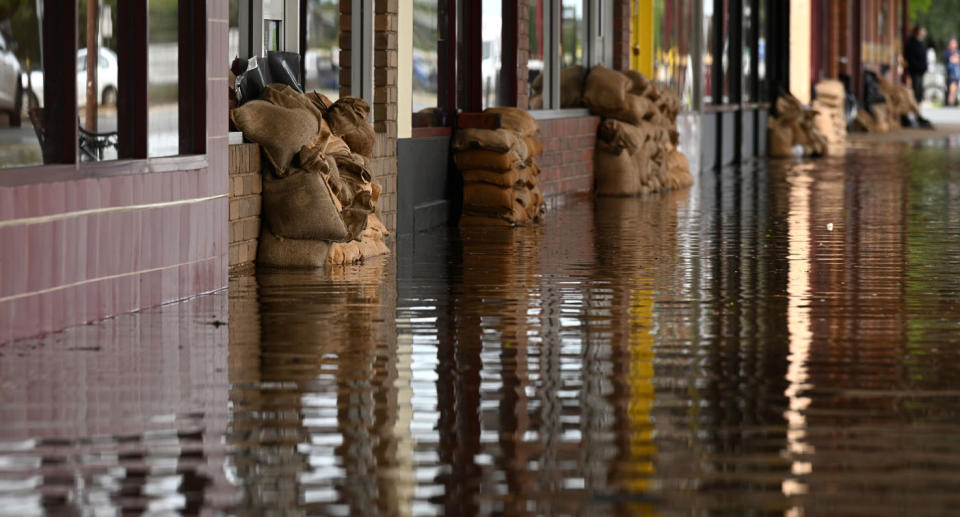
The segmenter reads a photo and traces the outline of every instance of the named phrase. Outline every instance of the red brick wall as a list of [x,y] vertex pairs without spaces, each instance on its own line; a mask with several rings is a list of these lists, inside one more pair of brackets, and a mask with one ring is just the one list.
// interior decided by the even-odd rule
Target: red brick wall
[[601,118],[593,116],[583,116],[538,121],[541,129],[540,138],[545,151],[537,160],[541,170],[540,187],[545,197],[549,197],[591,192],[594,186],[594,164],[593,159],[597,128]]

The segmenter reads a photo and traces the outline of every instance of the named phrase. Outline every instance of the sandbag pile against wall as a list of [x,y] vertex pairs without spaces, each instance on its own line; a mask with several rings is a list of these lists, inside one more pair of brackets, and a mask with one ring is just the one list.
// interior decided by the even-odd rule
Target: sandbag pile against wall
[[593,113],[605,117],[598,130],[597,147],[594,154],[597,195],[630,196],[687,187],[693,183],[686,157],[676,149],[679,135],[676,122],[681,106],[680,98],[674,91],[665,88],[634,71],[624,73],[597,66],[588,75],[583,96],[584,103]]
[[811,105],[811,109],[815,112],[814,119],[814,125],[824,136],[830,144],[843,144],[846,140],[847,131],[844,106],[846,94],[843,84],[837,80],[822,80],[816,84],[814,88],[816,96]]
[[[871,76],[876,82],[876,88],[870,90],[874,100],[867,108],[859,111],[854,122],[854,129],[865,132],[886,132],[896,130],[902,127],[901,121],[912,116],[915,122],[924,120],[921,114],[912,89],[900,84],[896,84],[884,78],[868,72],[864,78],[870,80]],[[881,98],[883,102],[876,102]]]
[[515,226],[541,221],[546,206],[539,186],[540,170],[534,159],[544,151],[537,137],[539,125],[526,111],[516,108],[489,108],[485,113],[501,114],[501,129],[459,129],[452,140],[455,162],[464,179],[464,203],[461,225],[490,225]]
[[260,98],[230,111],[231,120],[247,139],[261,145],[267,158],[268,167],[263,173],[263,227],[258,248],[258,264],[279,267],[316,267],[354,263],[369,257],[390,253],[383,241],[389,234],[375,213],[381,187],[373,181],[368,166],[373,149],[374,133],[368,121],[369,105],[361,99],[345,97],[333,102],[318,93],[301,94],[286,85],[272,84],[265,88]]
[[798,155],[807,156],[821,156],[827,153],[828,147],[828,140],[815,124],[817,113],[813,110],[805,108],[799,100],[788,92],[782,92],[776,102],[776,115],[768,118],[768,147],[770,156],[784,158]]

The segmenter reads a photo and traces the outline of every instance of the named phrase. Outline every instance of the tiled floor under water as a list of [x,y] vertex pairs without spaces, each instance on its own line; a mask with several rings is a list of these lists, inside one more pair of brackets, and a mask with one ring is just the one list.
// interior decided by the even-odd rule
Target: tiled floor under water
[[440,229],[400,243],[397,256],[355,268],[321,272],[262,272],[256,277],[237,277],[226,292],[0,347],[0,515],[103,515],[124,512],[259,515],[551,514],[555,515],[734,514],[955,514],[960,503],[960,172],[960,149],[931,142],[913,147],[893,144],[866,146],[815,162],[764,162],[705,176],[695,190],[633,199],[578,200],[552,211],[541,228],[472,230]]

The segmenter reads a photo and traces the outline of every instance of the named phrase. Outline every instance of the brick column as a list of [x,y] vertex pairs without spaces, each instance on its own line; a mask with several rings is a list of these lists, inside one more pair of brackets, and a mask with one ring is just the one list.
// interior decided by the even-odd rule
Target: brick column
[[529,5],[528,0],[517,0],[517,28],[516,32],[517,36],[517,91],[516,106],[527,110],[529,106],[528,66],[529,54]]
[[[377,210],[385,226],[392,232],[396,231],[397,189],[397,155],[396,151],[398,99],[397,83],[398,67],[397,43],[398,39],[398,0],[374,0],[374,96],[372,108],[376,137],[371,167],[374,180],[383,186]],[[340,96],[356,95],[351,89],[352,41],[352,0],[340,0]]]
[[630,68],[631,46],[630,48],[631,25],[631,17],[630,0],[614,0],[613,5],[614,12],[613,21],[613,68],[617,70],[626,70]]
[[398,98],[397,86],[398,0],[374,0],[374,99],[373,108],[376,137],[372,167],[373,176],[383,187],[378,207],[382,221],[391,232],[396,232],[397,216],[397,175],[398,167],[396,150]]

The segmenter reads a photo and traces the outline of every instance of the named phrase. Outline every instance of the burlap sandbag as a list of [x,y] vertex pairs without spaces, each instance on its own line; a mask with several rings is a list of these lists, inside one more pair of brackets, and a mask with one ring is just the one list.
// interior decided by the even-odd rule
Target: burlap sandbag
[[793,156],[792,148],[794,138],[792,126],[784,123],[773,117],[769,117],[768,122],[768,151],[770,156],[780,158],[788,158]]
[[802,105],[798,99],[788,92],[782,92],[776,101],[776,105],[777,119],[786,124],[790,124],[800,119],[803,115],[803,109]]
[[345,154],[349,155],[351,151],[349,147],[341,137],[332,134],[325,143],[323,150],[324,153],[328,155]]
[[255,100],[249,102],[231,111],[230,116],[236,127],[242,131],[245,138],[262,146],[271,170],[278,176],[284,176],[293,158],[305,144],[318,134],[318,121],[309,111],[302,109],[291,109],[274,105],[266,101]]
[[624,104],[622,109],[602,114],[609,119],[613,119],[625,122],[629,124],[637,125],[644,121],[652,121],[658,114],[656,107],[650,100],[644,97],[628,93],[625,97]]
[[318,109],[323,113],[324,113],[332,106],[334,102],[328,97],[320,92],[315,91],[310,93],[305,94],[305,97]]
[[530,189],[524,184],[519,184],[513,187],[515,199],[519,204],[525,208],[531,206],[533,200]]
[[813,101],[811,107],[816,114],[813,121],[815,126],[827,139],[830,144],[840,144],[844,142],[846,138],[846,125],[842,108],[832,107],[819,98]]
[[335,102],[324,114],[333,134],[342,137],[352,152],[368,157],[372,156],[375,139],[374,131],[367,119],[370,112],[370,105],[362,99],[354,97],[342,97]]
[[266,228],[262,228],[257,251],[257,265],[264,266],[286,268],[322,268],[327,260],[331,245],[328,241],[320,240],[304,240],[288,239],[276,236]]
[[694,183],[689,169],[689,164],[686,156],[682,153],[676,150],[670,150],[667,156],[667,166],[669,181],[669,187],[674,190],[688,187]]
[[626,97],[633,84],[629,78],[621,73],[598,65],[591,70],[587,78],[583,96],[584,104],[594,113],[603,116],[624,111],[627,107],[626,102]]
[[832,107],[843,108],[845,97],[845,90],[842,82],[838,80],[821,80],[814,85],[816,99],[823,105]]
[[454,161],[459,170],[478,170],[476,169],[504,171],[516,168],[521,162],[516,153],[497,153],[492,151],[480,150],[470,150],[455,153],[454,157]]
[[330,246],[330,251],[327,258],[326,265],[333,266],[352,265],[377,256],[386,255],[390,253],[389,247],[379,238],[371,235],[365,235],[358,241],[353,241],[345,243],[335,243]]
[[306,96],[298,92],[288,85],[280,83],[273,83],[266,86],[261,93],[260,100],[264,100],[272,103],[275,105],[293,109],[301,108],[311,112],[317,119],[320,125],[323,120],[323,112]]
[[539,184],[539,170],[534,163],[530,166],[524,167],[517,171],[518,180],[514,183],[522,184],[529,188],[536,188]]
[[626,150],[616,153],[597,149],[594,154],[594,166],[596,182],[596,194],[602,196],[629,196],[636,195],[641,193],[640,175],[638,170],[636,157]]
[[562,69],[561,74],[560,88],[561,98],[561,108],[574,108],[583,106],[582,94],[583,88],[584,70],[582,66],[578,65]]
[[491,213],[495,214],[509,212],[517,199],[513,187],[502,187],[486,183],[464,183],[464,209],[476,213]]
[[610,146],[605,149],[614,152],[618,152],[621,150],[626,149],[632,153],[640,149],[644,143],[651,138],[652,132],[651,126],[647,124],[639,124],[635,125],[610,118],[603,120],[598,129],[598,140]]
[[526,224],[529,220],[527,209],[515,201],[508,210],[495,213],[486,213],[481,211],[477,211],[465,206],[463,215],[460,222],[464,226],[513,226]]
[[542,154],[544,150],[542,143],[538,137],[534,136],[523,137],[523,140],[526,145],[528,153],[528,158],[534,158]]
[[539,221],[545,213],[545,205],[542,194],[538,188],[531,188],[530,193],[531,203],[525,207],[528,219],[532,221]]
[[512,187],[520,180],[518,169],[512,169],[507,171],[474,170],[470,170],[462,172],[464,182],[469,183],[485,183],[498,186],[503,188]]
[[483,113],[501,115],[501,128],[513,131],[517,133],[521,136],[527,136],[534,135],[540,131],[539,125],[535,119],[525,110],[513,107],[494,107],[485,109]]
[[469,128],[457,130],[451,143],[452,148],[456,151],[460,151],[474,149],[478,149],[492,151],[499,153],[505,153],[512,150],[518,144],[518,138],[516,133],[512,131],[504,129],[490,130]]
[[535,94],[530,97],[528,102],[530,110],[538,110],[543,109],[543,98],[541,94]]
[[266,225],[275,235],[290,239],[339,241],[347,237],[348,233],[334,200],[333,195],[321,174],[300,169],[291,169],[291,174],[282,178],[274,178],[268,174],[263,176],[262,185],[263,219]]
[[636,95],[644,95],[648,88],[651,81],[641,73],[634,70],[628,70],[623,72],[622,72],[631,82],[631,86],[629,92]]

